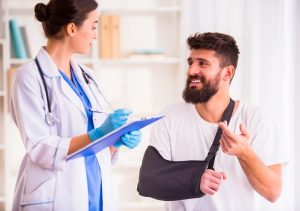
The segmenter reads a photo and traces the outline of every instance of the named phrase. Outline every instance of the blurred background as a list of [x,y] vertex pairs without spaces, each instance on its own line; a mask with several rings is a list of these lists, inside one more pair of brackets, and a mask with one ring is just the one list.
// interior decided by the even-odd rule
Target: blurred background
[[[99,4],[99,35],[88,55],[75,55],[80,62],[94,69],[100,82],[102,91],[114,108],[126,107],[134,111],[135,118],[157,115],[164,106],[180,101],[186,73],[186,59],[189,53],[186,44],[187,37],[197,32],[220,32],[232,35],[236,40],[241,52],[238,67],[231,86],[232,97],[259,106],[267,112],[272,113],[278,127],[280,138],[289,156],[289,162],[284,168],[284,183],[282,195],[276,203],[270,204],[257,195],[257,202],[262,206],[261,211],[300,211],[300,202],[296,200],[300,193],[300,168],[297,164],[300,160],[300,145],[297,134],[299,127],[300,112],[296,108],[300,106],[299,94],[300,84],[296,82],[300,77],[298,69],[300,62],[300,0],[292,0],[174,0],[101,0]],[[11,80],[17,67],[31,60],[45,42],[41,26],[34,18],[33,8],[36,3],[49,1],[25,0],[0,0],[0,210],[11,210],[13,191],[19,166],[24,153],[23,144],[9,114],[9,99]],[[143,141],[140,147],[133,150],[121,149],[119,161],[113,170],[115,185],[120,211],[162,211],[164,203],[139,196],[136,190],[139,169],[144,151],[148,144],[151,127],[143,128]],[[14,39],[15,33],[20,33],[21,39]]]

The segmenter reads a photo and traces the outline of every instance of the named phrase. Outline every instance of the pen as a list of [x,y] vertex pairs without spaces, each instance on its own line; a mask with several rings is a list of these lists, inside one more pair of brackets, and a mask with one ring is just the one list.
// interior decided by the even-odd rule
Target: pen
[[91,108],[89,110],[93,113],[100,113],[104,114],[108,116],[111,114],[113,114],[113,112],[111,111],[103,111],[95,110]]
[[[129,115],[128,118],[130,120],[134,120],[139,119],[143,120],[147,119],[146,117],[139,115]],[[109,115],[114,113],[111,111],[102,111],[90,109],[91,112],[97,113],[102,114],[100,113],[107,115],[105,116],[109,116]]]

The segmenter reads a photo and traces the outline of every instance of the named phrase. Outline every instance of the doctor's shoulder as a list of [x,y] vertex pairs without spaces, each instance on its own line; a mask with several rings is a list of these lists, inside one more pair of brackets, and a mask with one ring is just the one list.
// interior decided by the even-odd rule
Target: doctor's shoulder
[[34,86],[34,84],[39,84],[39,73],[37,69],[36,65],[34,61],[32,61],[23,65],[18,68],[13,76],[12,87],[16,86],[20,86],[29,85]]

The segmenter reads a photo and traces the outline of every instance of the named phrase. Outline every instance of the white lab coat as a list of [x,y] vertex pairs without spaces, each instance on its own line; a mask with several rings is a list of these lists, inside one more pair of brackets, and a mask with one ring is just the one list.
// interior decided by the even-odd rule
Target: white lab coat
[[[84,158],[80,158],[68,161],[66,159],[71,137],[83,134],[87,132],[87,117],[81,100],[60,75],[57,68],[46,51],[42,47],[37,56],[44,75],[50,98],[52,111],[55,119],[55,126],[49,126],[45,120],[45,111],[48,111],[45,91],[36,65],[34,61],[24,65],[18,70],[14,78],[12,93],[11,114],[20,132],[26,150],[26,154],[23,159],[17,180],[15,191],[13,206],[12,210],[33,211],[55,210],[60,211],[88,211],[88,193],[86,172]],[[114,199],[111,177],[111,163],[112,159],[109,148],[97,153],[97,158],[102,172],[103,204],[103,211],[110,211],[116,210],[116,203]],[[90,101],[93,109],[100,110],[102,109],[97,102],[92,92],[89,87],[85,82],[78,64],[72,60],[71,64],[78,79]],[[95,128],[101,124],[105,118],[104,114],[94,113],[93,118]],[[103,107],[105,103],[103,97],[92,82],[91,88]],[[87,68],[83,67],[86,72],[94,78],[93,72]]]

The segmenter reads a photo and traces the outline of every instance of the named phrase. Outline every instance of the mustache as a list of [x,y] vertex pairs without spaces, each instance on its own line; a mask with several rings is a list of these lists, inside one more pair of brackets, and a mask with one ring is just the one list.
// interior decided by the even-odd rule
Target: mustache
[[193,81],[191,80],[199,80],[203,83],[205,80],[206,79],[202,76],[198,75],[191,75],[189,76],[188,76],[187,80],[187,84],[189,84]]

